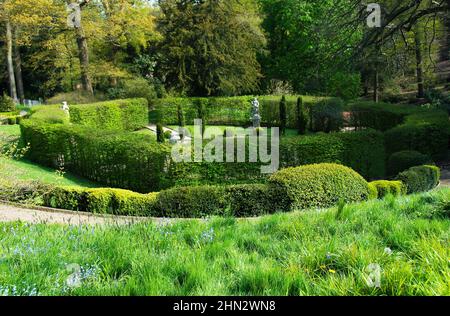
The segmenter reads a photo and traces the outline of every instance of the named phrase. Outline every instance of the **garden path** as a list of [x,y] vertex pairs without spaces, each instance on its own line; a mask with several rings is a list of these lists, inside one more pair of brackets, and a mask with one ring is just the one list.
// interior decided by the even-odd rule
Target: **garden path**
[[22,206],[11,204],[0,204],[0,222],[8,222],[19,221],[31,223],[54,224],[85,225],[103,225],[107,224],[118,225],[127,225],[144,221],[164,221],[161,219],[157,219],[133,217],[113,216],[102,216],[84,213],[69,211],[57,210],[46,208],[35,208]]

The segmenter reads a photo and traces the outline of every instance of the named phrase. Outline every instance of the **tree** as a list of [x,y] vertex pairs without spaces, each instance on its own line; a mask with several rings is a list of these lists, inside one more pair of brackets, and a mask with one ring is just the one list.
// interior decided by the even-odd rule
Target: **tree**
[[351,67],[349,57],[353,51],[344,48],[338,52],[341,43],[346,43],[345,47],[354,45],[360,39],[361,35],[359,31],[355,32],[337,26],[346,18],[340,16],[341,9],[346,7],[350,0],[344,1],[274,0],[259,0],[265,17],[263,26],[268,38],[268,54],[260,57],[265,77],[265,82],[269,82],[274,79],[290,83],[296,92],[326,93],[330,90],[338,90],[331,86],[336,74],[351,74],[355,71]]
[[[80,63],[81,71],[81,80],[83,89],[87,94],[93,95],[93,87],[91,78],[89,72],[89,55],[88,42],[82,20],[80,15],[79,23],[74,23],[74,28],[76,36],[76,40],[78,48],[78,54]],[[82,14],[82,8],[89,4],[90,0],[83,0],[75,2],[71,0],[67,0],[67,5],[74,5],[79,6],[79,13],[75,9],[75,14]]]
[[158,73],[169,89],[192,96],[203,96],[234,95],[256,91],[258,87],[258,81],[261,77],[260,66],[256,56],[261,53],[265,44],[265,40],[260,24],[255,2],[251,0],[160,0],[161,15],[158,21],[159,29],[164,37],[159,47],[160,59],[158,65]]

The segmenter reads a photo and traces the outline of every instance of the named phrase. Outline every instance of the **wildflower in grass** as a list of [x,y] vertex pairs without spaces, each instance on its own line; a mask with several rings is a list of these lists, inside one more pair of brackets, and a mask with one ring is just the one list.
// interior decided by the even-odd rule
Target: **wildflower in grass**
[[373,263],[366,267],[366,272],[369,274],[363,278],[365,279],[367,285],[372,288],[380,288],[381,286],[381,267],[379,264]]
[[88,265],[84,266],[81,266],[77,264],[71,264],[66,267],[67,271],[71,273],[67,279],[66,280],[66,285],[70,288],[77,288],[82,286],[82,283],[88,280],[96,277],[98,270],[96,267]]
[[200,239],[201,242],[210,243],[212,243],[214,240],[215,235],[214,230],[212,227],[211,229],[202,233]]
[[336,274],[336,271],[332,269],[330,269],[329,272],[333,274]]
[[387,255],[392,255],[393,251],[388,247],[387,246],[384,250],[384,253]]

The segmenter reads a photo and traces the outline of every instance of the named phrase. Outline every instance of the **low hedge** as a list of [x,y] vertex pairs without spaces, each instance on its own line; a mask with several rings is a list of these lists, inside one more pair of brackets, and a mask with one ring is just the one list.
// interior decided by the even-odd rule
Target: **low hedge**
[[162,191],[158,193],[142,194],[126,190],[105,188],[93,189],[85,189],[78,187],[54,187],[43,194],[44,206],[100,214],[104,214],[182,218],[197,218],[216,215],[221,216],[231,215],[237,217],[256,216],[268,213],[271,205],[267,185],[262,185],[207,186],[180,187]]
[[193,217],[202,217],[212,215],[227,215],[228,210],[225,195],[225,188],[220,186],[199,186],[195,187],[179,187],[159,192],[157,202],[157,206],[160,216],[169,217],[182,217],[186,218]]
[[125,190],[105,188],[93,189],[85,189],[78,187],[56,187],[43,195],[44,205],[49,207],[65,209],[83,212],[88,212],[98,214],[109,214],[135,216],[151,216],[156,214],[156,201],[157,193],[145,194],[141,194],[134,192]]
[[395,196],[399,196],[405,194],[406,194],[407,190],[405,185],[400,181],[392,181],[380,180],[378,181],[370,182],[369,185],[372,188],[374,188],[376,195],[371,197],[376,198],[382,198],[390,194]]
[[431,158],[428,156],[416,151],[401,151],[391,155],[388,161],[388,171],[389,175],[395,175],[414,166],[418,166],[428,164],[432,162]]
[[335,205],[338,201],[343,200],[346,202],[357,202],[369,199],[369,189],[368,184],[363,177],[353,170],[345,166],[334,164],[316,164],[299,167],[283,169],[270,177],[269,182],[269,186],[276,209],[280,211],[288,211],[305,209],[315,207],[329,207]]
[[110,130],[116,130],[133,131],[144,127],[148,125],[148,101],[145,99],[126,99],[124,100],[118,100],[88,104],[70,106],[70,119],[72,123],[92,127],[97,129]]
[[413,167],[399,174],[396,179],[403,182],[407,189],[407,193],[410,194],[429,191],[433,189],[438,186],[440,179],[440,170],[437,166],[425,165],[423,166],[419,166]]

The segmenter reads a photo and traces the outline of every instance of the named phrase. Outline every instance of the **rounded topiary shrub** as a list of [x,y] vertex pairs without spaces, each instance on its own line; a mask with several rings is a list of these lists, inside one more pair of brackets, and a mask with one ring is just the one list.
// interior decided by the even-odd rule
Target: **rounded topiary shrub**
[[13,99],[6,95],[1,96],[0,94],[0,112],[11,112],[16,110],[16,106]]
[[[376,192],[376,198],[383,198],[388,195],[400,196],[401,195],[406,194],[407,190],[406,186],[400,181],[394,181],[378,180],[380,181],[376,181],[369,183],[369,187],[371,188],[375,188]],[[373,198],[374,197],[372,191],[371,192],[371,198]]]
[[440,178],[440,170],[437,166],[426,165],[420,166],[413,167],[401,173],[397,176],[397,180],[402,181],[406,186],[408,195],[409,194],[424,192],[434,189],[439,184]]
[[269,182],[269,188],[277,211],[287,211],[303,209],[314,207],[329,207],[335,205],[338,201],[342,200],[348,203],[366,200],[369,198],[369,187],[367,182],[363,177],[353,170],[342,165],[326,163],[283,169],[270,177]]
[[417,166],[423,165],[427,164],[431,162],[431,158],[427,155],[421,153],[417,151],[401,151],[395,153],[390,156],[388,163],[388,171],[390,175],[395,175],[412,167]]

